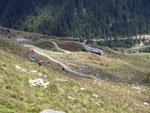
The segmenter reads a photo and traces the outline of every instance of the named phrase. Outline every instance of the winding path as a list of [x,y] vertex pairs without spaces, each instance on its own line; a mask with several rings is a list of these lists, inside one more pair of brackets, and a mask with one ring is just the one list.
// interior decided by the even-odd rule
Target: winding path
[[73,70],[68,67],[68,66],[61,62],[53,58],[45,53],[46,51],[50,52],[48,50],[44,50],[40,48],[36,47],[32,45],[24,45],[24,47],[28,47],[35,52],[40,55],[44,56],[48,58],[52,61],[59,64],[66,70],[72,73],[82,77],[87,77],[100,81],[104,81],[102,79],[98,78],[93,75],[87,75]]
[[63,52],[67,53],[71,53],[71,52],[60,48],[57,44],[57,43],[51,40],[48,40],[52,43],[53,43],[56,48],[57,49]]

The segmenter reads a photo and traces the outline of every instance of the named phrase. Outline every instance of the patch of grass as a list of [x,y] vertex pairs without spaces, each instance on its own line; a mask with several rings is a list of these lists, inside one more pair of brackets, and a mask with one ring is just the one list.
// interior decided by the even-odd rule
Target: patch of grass
[[135,56],[146,60],[150,60],[150,53],[133,53],[135,54],[130,54],[131,56]]
[[14,110],[7,107],[8,106],[2,105],[0,103],[0,112],[3,113],[14,113],[15,111]]
[[17,54],[19,54],[22,50],[23,52],[22,48],[15,44],[13,44],[9,42],[8,41],[1,38],[0,39],[0,48],[6,51],[11,52]]
[[46,41],[41,41],[43,42],[39,42],[33,43],[33,45],[38,47],[44,49],[56,52],[60,52],[60,51],[56,49],[53,43]]

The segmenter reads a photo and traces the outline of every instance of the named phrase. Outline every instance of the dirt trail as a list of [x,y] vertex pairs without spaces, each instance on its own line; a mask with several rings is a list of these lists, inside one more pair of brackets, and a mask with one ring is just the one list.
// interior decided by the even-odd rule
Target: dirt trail
[[63,52],[67,53],[71,53],[71,52],[60,48],[57,44],[57,43],[51,40],[48,40],[51,42],[55,45],[56,49],[57,49]]
[[59,64],[66,70],[72,73],[82,77],[87,77],[100,81],[104,81],[102,79],[98,78],[93,75],[87,75],[73,70],[68,67],[68,66],[61,62],[53,58],[45,53],[46,52],[48,51],[49,52],[48,50],[44,50],[34,46],[30,45],[24,45],[24,47],[28,47],[35,52],[40,55],[44,56],[48,58],[52,61]]

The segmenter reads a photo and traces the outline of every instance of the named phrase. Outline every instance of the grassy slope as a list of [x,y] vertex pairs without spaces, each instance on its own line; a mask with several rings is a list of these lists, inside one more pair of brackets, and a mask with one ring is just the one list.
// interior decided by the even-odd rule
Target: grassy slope
[[[149,84],[150,78],[150,69],[149,71],[150,64],[145,61],[141,60],[137,58],[121,54],[117,53],[106,53],[105,56],[101,56],[90,53],[82,52],[72,52],[74,53],[66,54],[64,53],[60,54],[50,53],[52,54],[46,53],[52,56],[54,58],[64,63],[74,70],[78,71],[82,73],[90,74],[94,75],[99,74],[100,78],[107,79],[111,80],[110,81],[130,83],[131,84],[138,82],[143,84]],[[119,77],[121,78],[116,79],[117,75],[121,76]]]
[[[0,51],[2,58],[0,63],[1,67],[0,69],[1,85],[0,91],[1,95],[0,100],[0,108],[1,106],[0,112],[8,113],[12,111],[16,113],[34,112],[36,113],[42,110],[47,109],[52,109],[59,110],[67,112],[78,112],[78,110],[81,112],[91,113],[102,112],[106,113],[111,112],[135,112],[133,111],[140,112],[146,112],[150,106],[144,106],[142,102],[146,96],[148,92],[145,92],[141,94],[131,89],[131,86],[127,85],[119,85],[112,83],[107,83],[95,82],[94,80],[82,79],[66,77],[59,73],[54,71],[49,68],[43,67],[39,68],[37,64],[29,62],[29,61],[21,58],[13,54],[10,54],[1,50]],[[46,78],[42,78],[46,81],[50,81],[50,86],[46,89],[39,87],[32,87],[28,85],[28,80],[31,79],[39,78],[38,75],[29,73],[32,70],[36,70],[49,76]],[[15,68],[16,64],[23,68],[27,70],[27,74]],[[66,82],[58,81],[57,82],[57,78],[64,80],[68,80]],[[71,100],[66,97],[71,96],[77,99]],[[86,88],[85,92],[80,90],[81,86],[82,87]],[[100,96],[97,98],[91,95],[96,94]],[[79,90],[76,93],[75,90]]]
[[135,56],[141,58],[141,59],[150,60],[150,53],[134,53],[136,54],[131,54],[131,56]]
[[[122,112],[127,113],[134,112],[141,113],[141,112],[145,113],[149,112],[150,107],[143,104],[145,100],[149,102],[149,95],[148,86],[139,86],[141,87],[148,90],[147,91],[140,93],[135,90],[133,90],[131,85],[125,85],[113,83],[101,82],[97,82],[93,80],[82,78],[77,78],[65,76],[59,72],[47,67],[43,66],[41,68],[35,63],[31,63],[29,60],[16,55],[11,52],[14,49],[9,49],[9,52],[3,51],[10,47],[7,43],[7,45],[2,45],[4,50],[0,49],[0,54],[1,58],[0,63],[0,103],[0,113],[36,113],[41,111],[45,109],[51,109],[58,110],[70,113],[78,113],[76,112],[85,113],[115,113]],[[43,79],[50,82],[50,86],[46,89],[37,86],[33,87],[29,86],[28,81],[30,79],[35,79],[40,77],[36,74],[31,74],[30,71],[35,70],[41,73],[47,75],[48,77]],[[23,68],[27,70],[27,73],[21,71],[15,68],[16,64]],[[73,100],[69,99],[68,96],[70,96],[77,99]],[[86,90],[80,90],[80,88],[86,88]],[[92,95],[94,94],[98,95],[98,98]],[[15,49],[16,52],[20,50]],[[62,81],[66,79],[68,81]],[[58,80],[58,78],[61,79],[62,80]]]
[[45,41],[41,41],[43,42],[39,42],[33,43],[33,45],[38,47],[44,49],[52,51],[58,52],[60,51],[56,49],[54,45],[55,44],[50,43],[52,42]]

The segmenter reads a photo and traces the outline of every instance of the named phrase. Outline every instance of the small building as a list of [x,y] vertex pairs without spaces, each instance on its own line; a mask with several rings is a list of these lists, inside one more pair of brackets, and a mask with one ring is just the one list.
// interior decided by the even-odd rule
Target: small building
[[85,49],[84,47],[84,51],[90,52],[100,55],[104,55],[106,53],[101,49],[95,48],[87,46],[86,47]]
[[100,49],[96,48],[92,48],[91,52],[94,53],[101,55],[105,54],[104,53],[104,51]]

